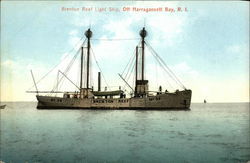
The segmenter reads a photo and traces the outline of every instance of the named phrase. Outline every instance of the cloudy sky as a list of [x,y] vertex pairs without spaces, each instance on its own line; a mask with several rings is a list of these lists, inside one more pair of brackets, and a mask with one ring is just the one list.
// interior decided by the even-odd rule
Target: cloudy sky
[[[134,54],[135,47],[139,42],[139,32],[144,25],[148,33],[146,41],[159,55],[187,88],[193,91],[192,102],[202,102],[204,98],[209,102],[244,102],[249,101],[249,2],[198,2],[194,1],[184,2],[139,2],[124,1],[120,2],[111,1],[103,2],[77,2],[53,1],[9,2],[3,1],[1,5],[1,76],[0,80],[1,88],[0,101],[35,101],[35,94],[26,93],[27,90],[35,90],[30,72],[32,68],[36,82],[56,65],[59,66],[37,85],[39,90],[51,90],[55,84],[58,70],[64,71],[67,64],[76,53],[84,39],[84,33],[90,26],[93,33],[91,43],[94,54],[101,68],[107,83],[111,89],[116,89],[120,86],[124,87],[124,82],[119,78],[118,73],[122,73],[130,59]],[[160,84],[165,89],[171,90],[180,89],[161,68],[147,48],[146,53],[146,77],[149,81],[150,89],[155,91]],[[71,71],[67,74],[75,83],[79,83],[79,61],[75,61]],[[131,8],[163,8],[163,12],[123,11],[124,7]],[[92,56],[92,81],[95,89],[98,68]],[[165,7],[173,8],[176,12],[165,12]],[[65,86],[61,86],[69,89],[69,81],[64,81]],[[74,8],[74,11],[66,11],[61,8]],[[82,11],[82,7],[93,9],[90,11]],[[183,12],[177,12],[178,7],[182,8]],[[106,86],[103,78],[102,86]],[[110,12],[110,8],[117,9]],[[107,10],[101,12],[101,8]],[[129,81],[133,82],[133,76]],[[129,87],[124,88],[129,91]],[[106,39],[114,39],[112,41]]]

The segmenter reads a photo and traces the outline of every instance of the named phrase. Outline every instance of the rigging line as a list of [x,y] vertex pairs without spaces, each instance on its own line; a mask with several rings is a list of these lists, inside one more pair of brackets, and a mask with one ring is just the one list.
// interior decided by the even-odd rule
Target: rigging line
[[133,74],[135,67],[135,63],[132,67],[132,68],[128,77],[127,81],[130,79],[131,75],[132,74]]
[[[125,77],[124,79],[125,81],[129,81],[129,80],[131,76],[131,74],[133,74],[135,67],[135,63],[132,67],[132,69],[131,69],[127,79]],[[126,85],[125,84],[123,88],[125,88]]]
[[79,53],[81,49],[82,48],[78,48],[77,52],[76,53],[70,62],[68,66],[65,70],[64,73],[66,74],[68,72],[72,65]]
[[[66,69],[63,73],[64,73],[66,76],[68,72],[71,68],[74,62],[75,61],[78,54],[80,50],[78,50],[78,51],[74,57],[71,61]],[[65,80],[64,79],[63,76],[61,79]],[[62,84],[61,85],[62,87]]]
[[81,89],[72,81],[63,73],[59,70],[60,73],[65,76],[65,78],[69,80],[73,85],[79,89]]
[[[167,68],[171,73],[180,85],[183,89],[186,89],[184,85],[183,84],[172,71],[163,61],[160,57],[161,62],[162,61],[165,66],[166,68],[167,66]],[[158,57],[159,57],[159,56],[158,55]]]
[[94,90],[94,86],[93,73],[93,62],[91,58],[92,58],[90,54],[89,58],[90,56],[90,86],[93,87]]
[[98,39],[92,39],[90,40],[95,40],[108,41],[116,41],[129,40],[138,40],[141,38],[128,38],[114,39],[100,39],[96,38]]
[[[78,67],[77,75],[76,73],[77,79],[76,78],[77,82],[76,85],[80,85],[80,74],[79,76],[80,72],[80,69]],[[81,63],[81,61],[79,59],[78,66],[79,67],[80,67]]]
[[[57,76],[54,82],[53,87],[53,88],[57,86],[57,80],[58,82],[57,78],[58,80],[58,74],[57,72]],[[57,88],[55,88],[55,91],[57,91]],[[56,94],[55,93],[55,95],[56,95]]]
[[[64,72],[64,74],[67,74],[68,72],[71,68],[73,64],[76,59],[81,48],[80,47],[74,56],[71,60]],[[63,84],[63,82],[65,78],[63,78],[63,76],[58,80],[60,81],[56,80],[58,81],[56,86],[53,87],[52,91],[55,91],[56,88],[56,90],[60,89]],[[60,84],[60,88],[59,86]]]
[[81,49],[80,47],[70,62],[68,66],[65,70],[64,73],[67,73],[70,69],[78,55],[81,50]]
[[155,67],[155,72],[156,86],[160,85],[159,84],[158,79],[158,68],[156,59],[154,63]]
[[[158,62],[163,69],[168,75],[171,79],[172,77],[172,80],[176,82],[176,84],[180,86],[180,84],[176,81],[175,77],[174,79],[172,75],[171,77],[171,75],[164,66],[159,60],[157,57],[152,54],[155,58],[157,60],[155,61],[159,61]],[[173,90],[174,88],[173,87],[167,79],[167,81],[168,83]]]
[[[131,70],[132,67],[133,69],[133,66],[129,67],[125,76],[124,79],[126,79],[128,75]],[[130,65],[134,65],[133,64],[135,61],[136,56],[134,55],[132,60],[131,61]]]
[[184,85],[182,83],[177,77],[166,64],[162,59],[154,50],[149,44],[145,42],[147,46],[149,46],[151,49],[160,60],[163,64],[170,72],[176,79],[183,88],[186,89]]
[[[156,56],[152,53],[151,52],[152,55],[155,59],[160,65],[163,69],[169,76],[169,77],[173,79],[176,83],[176,84],[180,85],[179,84],[171,75],[170,73],[169,75],[169,73],[162,64]],[[171,88],[174,89],[173,87],[167,79],[167,81],[168,83]],[[150,48],[149,50],[151,50]]]
[[[73,64],[73,63],[78,55],[79,52],[81,48],[80,47],[72,59],[67,67],[63,73],[67,75],[67,73]],[[61,86],[59,87],[59,85],[62,81],[63,77],[63,76],[59,79],[57,87],[58,90],[58,86],[59,88],[60,90]],[[54,91],[56,88],[55,86],[52,90]]]
[[[37,83],[39,82],[44,78],[51,72],[60,64],[70,55],[75,48],[71,49],[72,50],[68,53],[69,54],[65,56],[60,63],[59,63],[52,69],[40,79]],[[82,40],[83,36],[78,42],[77,44],[80,44],[78,43]],[[58,88],[59,82],[57,85],[57,90]],[[84,43],[86,40],[85,38],[85,40]],[[78,53],[78,52],[77,51],[77,53]],[[61,81],[61,80],[60,79],[60,81]],[[32,87],[31,86],[31,88],[32,88]],[[53,89],[54,89],[54,88],[53,87]]]
[[129,64],[134,56],[134,54],[136,50],[135,48],[132,56],[131,54],[131,56],[128,62],[123,71],[121,75],[123,76],[123,75]]
[[[127,77],[128,77],[127,80],[129,80],[132,73],[133,75],[135,67],[135,56],[134,58],[131,64],[132,64],[134,65],[132,66],[131,67],[130,72]],[[133,63],[134,63],[134,64],[133,64]]]
[[136,81],[135,77],[136,78],[134,74],[133,76],[132,83],[132,87],[135,88],[135,79]]
[[178,83],[179,83],[182,88],[186,89],[184,85],[182,83],[177,77],[166,64],[159,56],[157,53],[155,53],[156,55],[164,65],[169,71],[173,76]]
[[64,74],[67,74],[68,72],[71,68],[73,64],[76,59],[77,54],[71,61],[66,69],[65,68]]
[[[123,76],[125,71],[126,71],[127,68],[131,61],[135,55],[136,48],[135,47],[133,54],[133,56],[132,54],[128,62],[123,71],[121,75]],[[139,48],[140,40],[139,43],[137,45]]]
[[[57,73],[57,82],[56,87],[56,91],[58,91],[58,86],[59,74],[59,70]],[[56,93],[56,95],[57,95],[57,94]]]
[[[75,62],[74,61],[77,56],[79,52],[80,48],[79,48],[75,55],[70,62],[68,66],[64,72],[66,74],[70,68],[71,66],[69,65],[73,63],[71,62]],[[54,67],[56,67],[61,63],[62,63],[62,61],[66,59],[67,56],[69,56],[69,54],[75,49],[73,48],[68,55],[63,58],[63,60],[56,66]],[[57,89],[56,87],[57,90],[60,83],[60,81],[61,83],[63,78],[64,80],[63,76],[62,76],[57,85]],[[80,39],[78,42],[79,44]],[[54,86],[53,91],[55,88]],[[84,43],[86,41],[85,39]]]
[[[64,58],[57,64],[48,72],[41,78],[35,83],[37,84],[42,80],[49,74],[58,66],[72,53],[75,48],[74,46],[74,49],[73,47],[65,57],[64,55]],[[85,37],[83,36],[76,44],[76,46],[78,45],[80,41]],[[28,89],[29,90],[35,86],[34,84],[33,86]],[[86,40],[86,38],[83,43],[84,44]]]
[[[118,73],[118,74],[123,81],[127,84],[127,87],[128,85],[130,89],[134,91],[132,87],[128,84],[126,80],[123,80],[125,79],[121,76],[122,75]],[[124,87],[125,87],[125,86],[124,85]],[[125,91],[126,93],[126,90]]]
[[[163,70],[167,73],[169,77],[173,79],[177,84],[178,85],[179,85],[176,81],[171,75],[170,73],[169,75],[169,73],[164,67],[157,57],[152,53],[152,50],[151,52],[152,56],[156,59],[154,60],[157,61]],[[170,82],[167,80],[167,77],[166,80],[169,85],[172,89],[174,89]],[[150,48],[149,50],[151,50]]]
[[[60,83],[61,81],[61,84],[59,88],[59,90],[62,86],[65,79],[63,76],[62,76],[59,82]],[[65,76],[67,74],[69,70],[68,69],[66,72],[65,70]],[[69,69],[72,67],[70,65],[70,68]],[[75,60],[75,59],[74,58],[74,60]],[[72,62],[72,64],[73,64],[73,63]]]
[[[135,53],[136,53],[134,50],[134,56],[133,54],[132,61],[131,59],[128,65],[136,65],[132,63],[135,63],[136,56]],[[132,68],[134,67],[128,67],[127,72],[124,78],[125,79],[126,79],[131,69]],[[136,49],[135,48],[135,50],[136,50]]]
[[132,67],[131,65],[131,68],[128,72],[127,77],[126,75],[124,79],[127,81],[130,79],[131,73],[133,73],[133,70],[135,66],[135,63]]
[[103,73],[96,58],[95,54],[92,48],[91,49],[91,50],[93,54],[94,57],[93,57],[101,73],[101,77],[102,76],[104,80],[106,85],[107,85],[108,89],[111,90],[109,86]]
[[[58,82],[59,74],[59,70],[57,73],[57,78],[56,76],[55,82],[53,88],[55,88],[55,92],[59,91],[58,90]],[[47,94],[49,95],[50,96],[54,93],[51,92]],[[53,94],[56,96],[57,96],[57,93]]]

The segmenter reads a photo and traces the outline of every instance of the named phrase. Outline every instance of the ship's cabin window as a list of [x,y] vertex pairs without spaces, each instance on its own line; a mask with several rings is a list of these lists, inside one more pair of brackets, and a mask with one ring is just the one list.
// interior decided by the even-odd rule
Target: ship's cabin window
[[153,97],[148,99],[150,100],[148,101],[160,100],[162,98],[158,97],[153,98],[155,97]]
[[125,100],[118,100],[119,103],[126,103],[130,100],[127,99],[123,99]]

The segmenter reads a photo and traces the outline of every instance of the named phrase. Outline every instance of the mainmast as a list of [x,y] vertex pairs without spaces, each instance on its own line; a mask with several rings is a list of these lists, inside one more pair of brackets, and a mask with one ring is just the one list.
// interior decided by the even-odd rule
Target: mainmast
[[145,26],[139,33],[141,37],[141,68],[141,78],[138,79],[138,54],[138,47],[136,47],[136,78],[135,93],[135,97],[143,97],[147,95],[148,89],[148,80],[145,80],[144,72],[145,62],[145,38],[147,35],[147,31],[145,30]]
[[144,38],[146,37],[147,33],[145,29],[145,27],[142,27],[144,28],[140,31],[140,35],[142,39],[141,43],[142,51],[142,75],[141,79],[144,80],[144,59],[145,61],[144,56],[144,48],[145,42]]
[[84,88],[83,83],[83,65],[86,65],[82,62],[84,62],[84,46],[83,48],[84,44],[81,48],[81,61],[80,74],[81,72],[80,77],[80,98],[89,98],[89,96],[90,94],[88,89],[90,88],[89,85],[89,80],[90,72],[89,74],[90,68],[90,39],[92,36],[92,32],[89,28],[85,33],[85,35],[87,38],[87,62],[86,67],[87,65],[87,69],[86,76],[87,74],[85,81],[86,79],[86,88]]
[[85,33],[85,35],[87,38],[87,70],[86,83],[86,87],[88,90],[89,86],[89,69],[90,65],[89,67],[90,61],[90,39],[92,36],[92,32],[89,28]]

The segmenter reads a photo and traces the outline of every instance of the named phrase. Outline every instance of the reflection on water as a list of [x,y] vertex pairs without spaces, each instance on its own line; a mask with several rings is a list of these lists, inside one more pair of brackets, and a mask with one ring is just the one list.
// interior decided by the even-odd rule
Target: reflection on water
[[25,162],[41,162],[45,163],[52,162],[154,162],[231,162],[246,162],[250,160],[249,129],[249,103],[221,104],[193,104],[190,111],[166,111],[110,110],[36,110],[36,103],[7,103],[7,109],[1,110],[1,149],[0,161],[16,163]]

